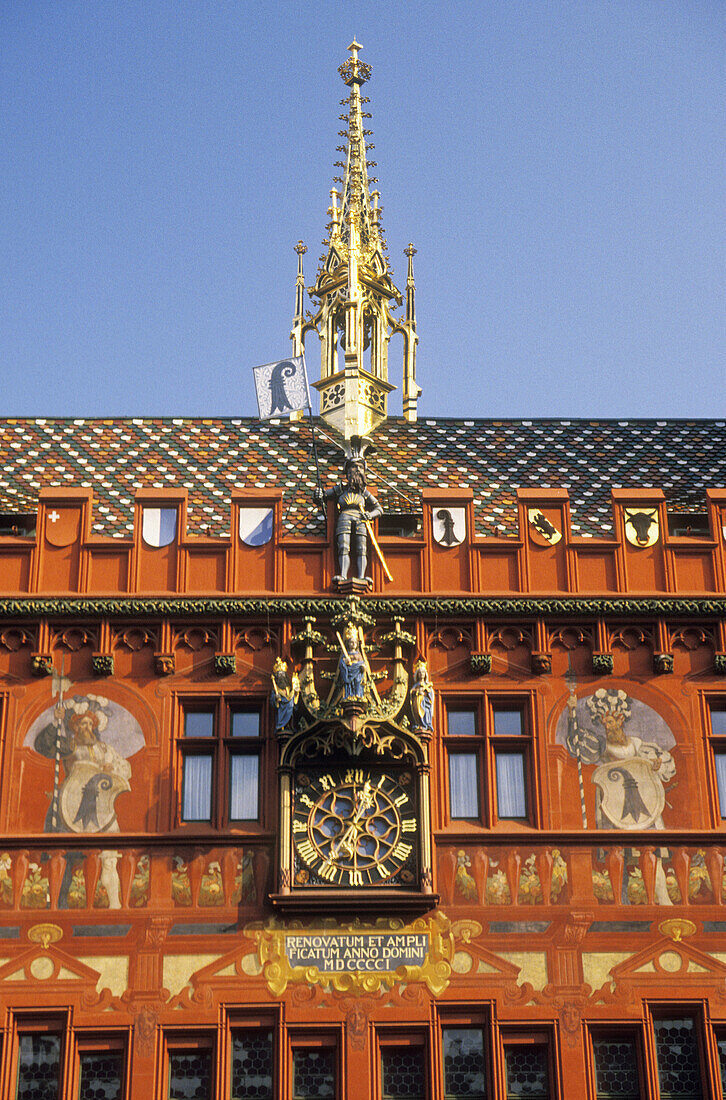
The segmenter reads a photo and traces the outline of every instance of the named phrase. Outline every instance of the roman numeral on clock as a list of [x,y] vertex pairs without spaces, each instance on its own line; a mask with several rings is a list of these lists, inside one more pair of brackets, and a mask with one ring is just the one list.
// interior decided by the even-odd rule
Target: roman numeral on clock
[[314,866],[320,861],[320,857],[309,840],[306,839],[298,844],[298,850],[303,859],[310,865]]

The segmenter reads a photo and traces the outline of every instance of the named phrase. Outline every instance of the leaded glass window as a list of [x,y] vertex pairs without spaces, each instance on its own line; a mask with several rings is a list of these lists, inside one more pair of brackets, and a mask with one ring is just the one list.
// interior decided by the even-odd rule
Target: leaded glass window
[[234,1031],[232,1038],[232,1100],[274,1100],[273,1085],[273,1034],[271,1030],[256,1029]]
[[322,1100],[335,1097],[335,1050],[331,1048],[321,1048],[311,1049],[297,1047],[293,1051],[293,1100]]
[[466,1027],[445,1027],[443,1031],[444,1092],[445,1100],[486,1100],[487,1095],[483,1032],[480,1028]]
[[655,1040],[661,1100],[703,1100],[703,1092],[697,1036],[694,1020],[690,1018],[661,1018],[654,1021]]
[[544,1044],[520,1043],[505,1044],[506,1094],[507,1100],[519,1100],[524,1097],[528,1100],[549,1100],[548,1064],[547,1049]]
[[721,1085],[725,1097],[726,1095],[726,1037],[717,1037],[717,1045],[719,1056]]
[[169,1057],[169,1100],[211,1100],[212,1092],[212,1059],[210,1050],[197,1049],[171,1051]]
[[421,1046],[384,1046],[381,1051],[382,1091],[383,1100],[426,1100],[426,1083],[425,1062]]
[[598,1036],[593,1039],[593,1047],[595,1066],[597,1100],[640,1100],[641,1094],[640,1089],[636,1043],[634,1037],[626,1035]]
[[123,1065],[124,1059],[122,1050],[110,1050],[108,1051],[82,1051],[79,1056],[80,1068],[80,1076],[78,1100],[121,1100],[123,1084]]
[[16,1100],[57,1100],[60,1094],[60,1066],[62,1039],[60,1034],[47,1032],[20,1034],[19,1039],[18,1070]]

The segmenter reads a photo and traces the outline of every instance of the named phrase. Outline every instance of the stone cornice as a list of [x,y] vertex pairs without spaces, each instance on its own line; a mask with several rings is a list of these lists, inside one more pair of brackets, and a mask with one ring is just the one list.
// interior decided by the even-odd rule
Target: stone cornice
[[[520,596],[498,597],[415,597],[369,597],[362,602],[367,610],[382,617],[395,616],[453,618],[491,617],[495,618],[572,617],[630,618],[635,617],[726,618],[726,597],[617,597],[540,597]],[[77,620],[104,618],[131,619],[169,617],[195,617],[256,618],[270,615],[283,618],[311,615],[330,617],[339,614],[345,601],[334,597],[195,597],[181,596],[147,597],[31,597],[0,599],[0,619],[67,618]]]

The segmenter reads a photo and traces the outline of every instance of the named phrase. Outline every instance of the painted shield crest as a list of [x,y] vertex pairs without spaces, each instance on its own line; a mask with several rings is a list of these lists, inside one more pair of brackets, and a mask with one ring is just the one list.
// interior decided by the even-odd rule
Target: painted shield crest
[[158,548],[168,545],[173,541],[176,535],[177,519],[177,508],[143,508],[142,537],[144,542],[151,547]]
[[117,831],[114,803],[118,794],[131,789],[127,780],[117,773],[107,774],[91,761],[77,761],[63,784],[60,794],[60,807],[62,816],[69,830],[78,833]]
[[642,508],[624,508],[625,534],[629,543],[640,548],[646,548],[654,545],[659,540],[659,520],[657,507],[646,507]]
[[52,545],[59,547],[68,546],[76,542],[79,536],[81,512],[78,508],[53,507],[49,508],[46,514],[45,532],[47,541]]
[[528,517],[530,528],[530,536],[535,544],[545,546],[551,546],[556,544],[562,539],[562,534],[547,517],[545,517],[541,510],[537,508],[528,508]]
[[466,536],[466,510],[462,507],[451,508],[447,507],[435,507],[432,512],[433,537],[436,543],[446,548],[450,548],[462,543]]
[[642,757],[635,757],[628,760],[610,762],[598,766],[593,773],[593,781],[600,789],[600,810],[612,826],[621,829],[651,829],[665,808],[665,793],[662,784],[654,771],[650,762]]
[[241,507],[239,517],[239,532],[241,540],[247,545],[255,547],[264,545],[271,540],[273,532],[273,507]]

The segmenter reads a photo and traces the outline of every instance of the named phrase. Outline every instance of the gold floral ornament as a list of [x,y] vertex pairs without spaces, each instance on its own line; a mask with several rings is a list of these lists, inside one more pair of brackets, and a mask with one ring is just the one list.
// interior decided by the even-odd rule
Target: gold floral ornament
[[[441,995],[449,985],[454,949],[454,940],[449,919],[438,912],[433,917],[419,918],[408,926],[397,920],[380,919],[368,925],[356,920],[339,924],[332,921],[316,927],[304,927],[297,921],[281,929],[272,922],[264,928],[250,928],[249,932],[257,941],[257,952],[264,979],[273,995],[281,997],[289,984],[320,985],[324,990],[355,995],[377,994],[398,984],[423,983],[435,997]],[[309,965],[295,964],[306,957]]]

